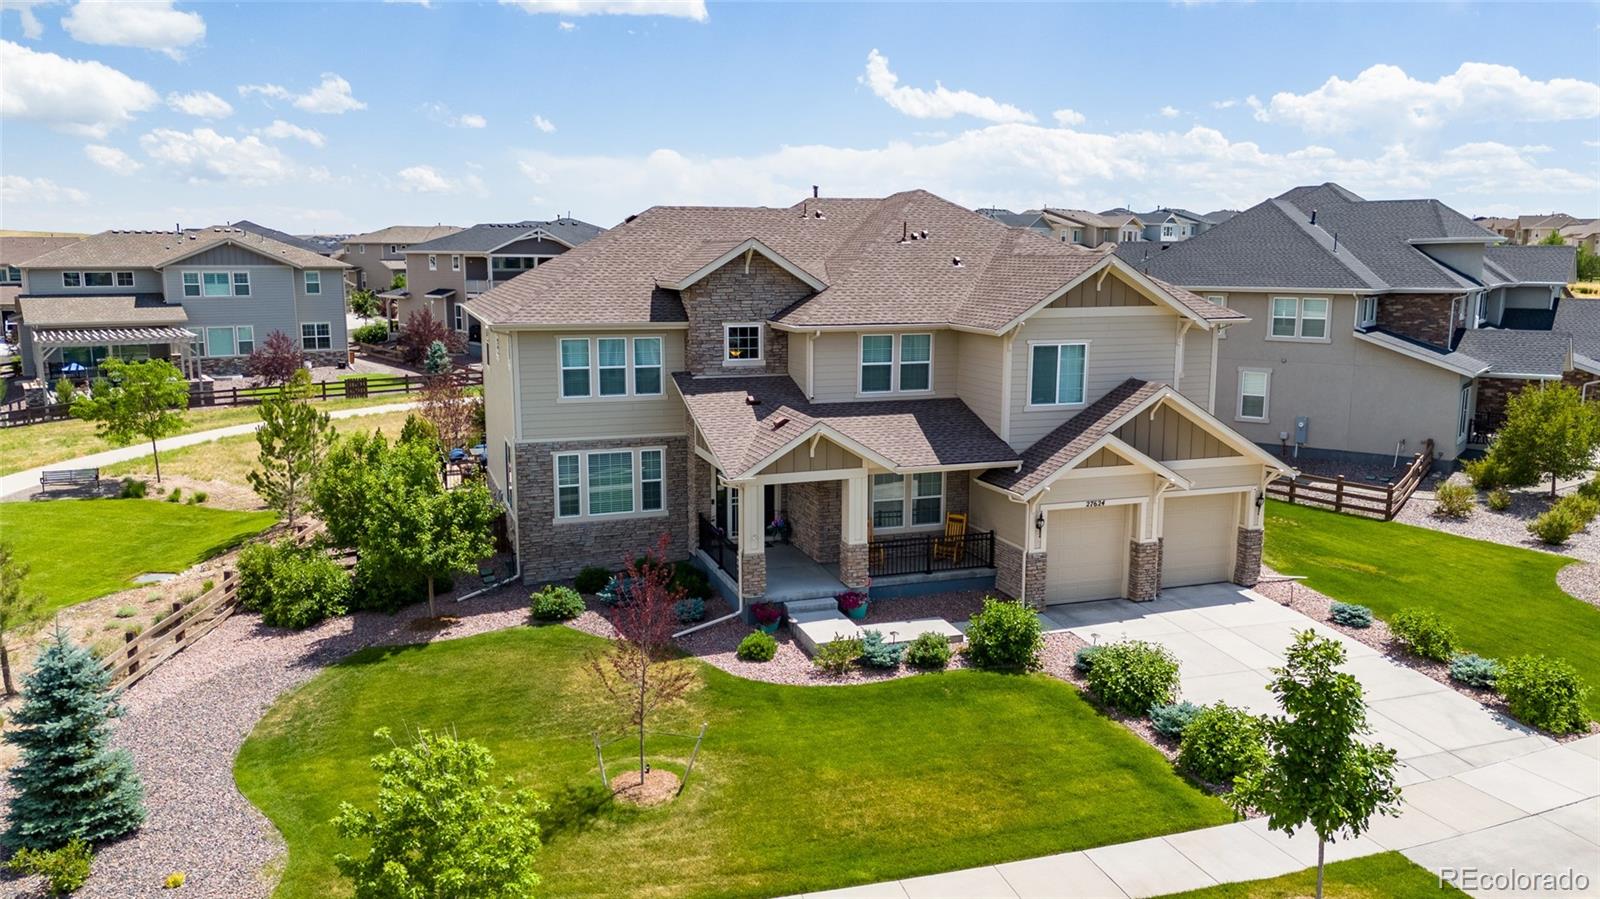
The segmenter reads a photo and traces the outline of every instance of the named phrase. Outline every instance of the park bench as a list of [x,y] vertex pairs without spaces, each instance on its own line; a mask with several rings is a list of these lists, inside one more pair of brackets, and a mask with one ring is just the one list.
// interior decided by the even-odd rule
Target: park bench
[[87,469],[67,469],[41,472],[40,481],[41,489],[47,489],[54,486],[78,486],[90,484],[97,484],[100,478],[99,468],[89,468]]

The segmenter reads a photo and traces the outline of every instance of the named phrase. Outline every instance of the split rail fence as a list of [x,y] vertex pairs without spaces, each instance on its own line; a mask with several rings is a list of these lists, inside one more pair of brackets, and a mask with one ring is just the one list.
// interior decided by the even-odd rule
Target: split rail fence
[[1431,440],[1424,443],[1424,451],[1416,454],[1401,476],[1396,480],[1380,485],[1348,480],[1343,476],[1332,477],[1304,474],[1294,478],[1280,478],[1268,483],[1267,496],[1295,504],[1324,508],[1347,514],[1391,520],[1402,510],[1432,466],[1433,445]]

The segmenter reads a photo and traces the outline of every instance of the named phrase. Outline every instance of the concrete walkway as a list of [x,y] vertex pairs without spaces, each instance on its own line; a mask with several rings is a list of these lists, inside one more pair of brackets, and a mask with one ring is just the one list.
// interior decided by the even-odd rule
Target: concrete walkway
[[[151,455],[151,446],[147,443],[138,443],[33,468],[0,477],[0,497],[9,497],[38,488],[41,473],[46,470],[98,468]],[[158,441],[156,446],[162,451],[213,441],[227,437],[252,434],[261,424],[257,421],[176,436]],[[417,407],[417,402],[398,403],[333,411],[328,414],[335,420],[368,415],[402,411]]]
[[[1350,658],[1345,667],[1366,687],[1374,738],[1396,750],[1401,760],[1402,814],[1377,820],[1364,836],[1328,846],[1329,861],[1397,850],[1429,870],[1475,868],[1482,873],[1573,871],[1587,876],[1587,888],[1576,891],[1466,889],[1475,896],[1600,896],[1600,735],[1560,745],[1353,640],[1251,591],[1225,585],[1166,590],[1158,601],[1137,606],[1120,600],[1052,607],[1041,615],[1045,622],[1094,643],[1141,638],[1166,645],[1180,660],[1183,699],[1203,704],[1221,700],[1265,713],[1276,706],[1265,686],[1295,631],[1311,628],[1346,645]],[[1143,897],[1281,875],[1315,865],[1315,835],[1304,830],[1289,839],[1259,819],[1118,845],[822,893],[808,897],[1005,897]]]

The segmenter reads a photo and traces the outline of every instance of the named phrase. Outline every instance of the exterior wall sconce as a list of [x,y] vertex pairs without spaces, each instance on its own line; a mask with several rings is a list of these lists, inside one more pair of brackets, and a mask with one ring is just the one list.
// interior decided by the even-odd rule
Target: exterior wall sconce
[[1037,534],[1041,535],[1045,524],[1045,518],[1043,513],[1039,512],[1036,517],[1034,524]]
[[1257,510],[1263,509],[1265,502],[1265,493],[1262,491],[1258,491],[1255,498],[1254,503]]

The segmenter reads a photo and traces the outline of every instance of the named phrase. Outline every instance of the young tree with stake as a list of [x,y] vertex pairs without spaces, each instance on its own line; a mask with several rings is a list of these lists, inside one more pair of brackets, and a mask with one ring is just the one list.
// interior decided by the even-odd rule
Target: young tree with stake
[[283,515],[292,529],[300,511],[309,501],[310,485],[335,436],[328,415],[305,401],[311,382],[309,373],[301,369],[294,373],[279,394],[264,400],[260,407],[262,426],[255,432],[259,447],[258,468],[249,472],[247,477],[252,487],[269,507]]
[[0,542],[0,680],[3,680],[4,695],[9,696],[16,694],[10,662],[8,638],[29,633],[35,630],[44,617],[43,599],[40,595],[24,590],[24,581],[29,571],[28,566],[16,560],[11,545]]
[[167,360],[155,359],[129,363],[113,356],[101,364],[102,378],[95,382],[89,395],[76,397],[71,410],[73,417],[95,422],[97,435],[118,446],[124,446],[141,437],[150,441],[157,482],[161,481],[157,440],[180,431],[189,402],[189,387],[181,372]]

